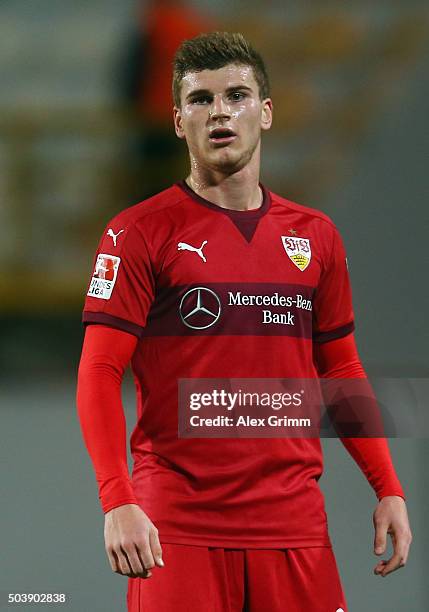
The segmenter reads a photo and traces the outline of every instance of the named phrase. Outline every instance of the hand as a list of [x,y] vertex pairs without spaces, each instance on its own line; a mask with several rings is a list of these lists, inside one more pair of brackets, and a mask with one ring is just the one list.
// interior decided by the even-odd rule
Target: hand
[[113,572],[132,577],[150,578],[152,574],[149,570],[156,565],[163,568],[162,551],[158,536],[158,530],[139,506],[135,504],[126,504],[113,509],[106,513],[104,532],[106,552]]
[[388,561],[382,560],[375,566],[374,573],[383,577],[401,567],[405,566],[408,557],[409,549],[412,539],[412,535],[409,524],[406,506],[405,502],[402,497],[396,496],[387,496],[381,499],[373,515],[373,521],[375,529],[374,552],[377,556],[384,553],[386,549],[386,542],[387,532],[391,536],[394,554]]

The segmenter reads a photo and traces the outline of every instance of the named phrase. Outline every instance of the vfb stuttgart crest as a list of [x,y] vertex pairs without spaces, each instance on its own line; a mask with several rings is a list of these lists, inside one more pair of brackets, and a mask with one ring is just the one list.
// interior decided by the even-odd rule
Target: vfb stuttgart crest
[[309,265],[311,258],[311,251],[310,240],[306,238],[293,237],[289,236],[281,236],[284,248],[291,261],[303,272]]

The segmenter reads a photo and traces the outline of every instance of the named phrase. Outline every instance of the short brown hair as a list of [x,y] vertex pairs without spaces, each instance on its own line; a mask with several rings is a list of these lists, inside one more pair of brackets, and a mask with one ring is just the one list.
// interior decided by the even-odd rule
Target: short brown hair
[[188,72],[198,72],[206,69],[211,70],[217,70],[229,64],[250,66],[253,70],[254,76],[259,88],[259,95],[261,100],[270,96],[270,90],[268,76],[264,62],[260,54],[252,48],[250,44],[241,33],[217,32],[202,33],[192,39],[184,40],[176,52],[173,65],[173,80],[172,85],[174,105],[180,109],[181,95],[181,81]]

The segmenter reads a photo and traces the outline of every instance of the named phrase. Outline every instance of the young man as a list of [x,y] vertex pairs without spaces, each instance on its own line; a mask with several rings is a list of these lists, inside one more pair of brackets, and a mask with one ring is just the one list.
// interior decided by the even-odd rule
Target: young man
[[[186,180],[120,213],[108,224],[98,247],[82,320],[87,325],[79,373],[78,408],[84,437],[95,467],[102,507],[105,513],[105,544],[112,571],[129,577],[128,611],[281,611],[341,612],[347,609],[329,537],[323,497],[317,483],[324,469],[319,438],[184,438],[178,436],[178,379],[208,378],[356,378],[365,376],[354,343],[351,295],[343,245],[335,226],[326,215],[277,196],[259,183],[261,132],[271,127],[273,109],[264,62],[240,34],[209,33],[183,43],[176,54],[173,79],[174,123],[177,136],[187,142],[191,171]],[[343,443],[365,473],[379,500],[374,516],[376,555],[385,551],[387,532],[393,537],[393,558],[379,562],[373,572],[384,576],[406,564],[411,537],[404,497],[384,438],[342,438]],[[132,480],[127,469],[125,424],[120,393],[123,372],[131,359],[136,387],[138,420],[130,441],[134,460]],[[263,296],[252,301],[231,299],[230,295]],[[290,300],[287,317],[280,301],[278,295]],[[312,308],[298,308],[297,293]],[[270,317],[263,313],[269,303]]]

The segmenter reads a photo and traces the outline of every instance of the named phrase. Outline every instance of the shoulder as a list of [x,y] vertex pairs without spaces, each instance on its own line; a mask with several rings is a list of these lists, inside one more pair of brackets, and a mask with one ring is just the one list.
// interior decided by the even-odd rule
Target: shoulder
[[[186,200],[186,196],[178,186],[175,185],[141,202],[123,210],[109,220],[105,227],[97,249],[103,253],[118,256],[128,256],[150,250],[152,253],[160,242],[159,236],[161,227],[166,224],[164,214],[174,210]],[[175,214],[173,221],[169,213],[168,225],[174,224]]]
[[186,195],[176,184],[163,191],[121,211],[110,220],[108,225],[116,226],[120,225],[129,228],[143,224],[149,221],[154,217],[161,213],[180,205],[186,199]]
[[314,220],[319,221],[328,228],[335,231],[336,227],[332,219],[326,214],[321,211],[311,207],[297,203],[281,196],[271,191],[270,192],[272,202],[279,207],[283,207],[288,210],[302,216],[303,220],[310,221]]

